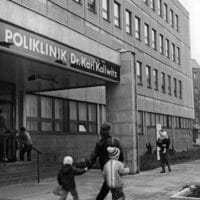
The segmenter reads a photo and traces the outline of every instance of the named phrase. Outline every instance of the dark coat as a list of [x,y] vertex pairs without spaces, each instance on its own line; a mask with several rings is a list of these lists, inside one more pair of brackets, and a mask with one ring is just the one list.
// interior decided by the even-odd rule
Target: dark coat
[[112,147],[116,147],[120,149],[120,152],[119,161],[123,162],[124,161],[124,157],[122,148],[120,144],[119,139],[116,138],[111,136],[107,136],[102,138],[101,139],[96,145],[94,150],[90,156],[90,157],[87,161],[87,166],[90,167],[96,162],[97,158],[99,158],[99,162],[101,170],[103,170],[103,167],[105,163],[109,160],[108,152],[107,151],[107,147],[111,146]]
[[157,142],[157,144],[160,148],[160,153],[167,153],[169,149],[170,141],[170,139],[169,138],[165,138],[161,140],[160,138]]
[[76,168],[70,165],[63,165],[61,169],[59,170],[57,178],[58,184],[64,189],[75,189],[76,187],[75,180],[74,176],[76,175],[80,175],[86,172],[86,171],[87,170],[83,169]]

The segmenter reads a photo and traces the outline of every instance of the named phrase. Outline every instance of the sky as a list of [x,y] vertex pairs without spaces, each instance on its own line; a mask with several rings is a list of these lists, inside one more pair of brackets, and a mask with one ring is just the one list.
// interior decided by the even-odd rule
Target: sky
[[196,59],[199,64],[200,64],[200,0],[179,0],[188,11],[190,16],[190,34],[191,52],[191,58]]

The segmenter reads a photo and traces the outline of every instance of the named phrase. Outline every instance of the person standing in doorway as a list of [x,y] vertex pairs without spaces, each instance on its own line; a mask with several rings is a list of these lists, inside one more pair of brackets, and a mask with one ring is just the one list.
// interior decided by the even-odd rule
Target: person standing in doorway
[[32,144],[32,140],[30,135],[23,126],[22,128],[21,126],[20,132],[18,138],[20,146],[20,160],[23,161],[24,161],[24,155],[27,151],[27,160],[30,161],[31,161],[31,156]]
[[[116,147],[120,150],[119,159],[120,162],[123,162],[124,160],[123,152],[119,139],[115,137],[111,136],[111,124],[107,122],[106,122],[102,124],[100,130],[100,135],[101,137],[98,143],[97,142],[94,150],[91,154],[89,158],[85,159],[82,159],[85,161],[81,161],[89,168],[91,168],[96,161],[98,157],[100,168],[102,171],[105,164],[110,158],[109,159],[109,154],[107,150],[108,147]],[[107,185],[106,181],[104,181],[99,193],[96,198],[96,200],[104,200],[107,195],[108,194],[110,189]]]
[[170,140],[168,136],[167,132],[162,129],[160,131],[160,137],[158,139],[157,144],[159,148],[160,146],[160,160],[162,171],[159,173],[165,173],[165,166],[167,166],[168,167],[168,171],[171,172],[171,169],[168,157],[169,146],[170,144]]

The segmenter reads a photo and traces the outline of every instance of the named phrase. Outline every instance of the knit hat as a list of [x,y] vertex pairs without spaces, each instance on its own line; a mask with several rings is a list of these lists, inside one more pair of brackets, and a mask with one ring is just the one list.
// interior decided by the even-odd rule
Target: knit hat
[[118,159],[119,158],[120,150],[118,148],[114,147],[107,147],[108,155],[109,153],[109,158],[114,159]]
[[66,165],[72,165],[73,163],[73,158],[70,156],[65,156],[63,160],[63,164]]
[[109,133],[111,129],[111,124],[107,122],[105,122],[101,125],[100,132],[101,136],[104,137],[108,137],[109,135]]

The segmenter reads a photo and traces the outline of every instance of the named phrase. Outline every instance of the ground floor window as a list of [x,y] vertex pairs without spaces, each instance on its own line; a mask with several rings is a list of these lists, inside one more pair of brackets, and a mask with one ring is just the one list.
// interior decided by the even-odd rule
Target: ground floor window
[[91,103],[72,100],[69,100],[52,97],[33,95],[26,95],[25,99],[26,121],[26,126],[29,131],[52,132],[60,132],[81,133],[97,133],[97,104]]

